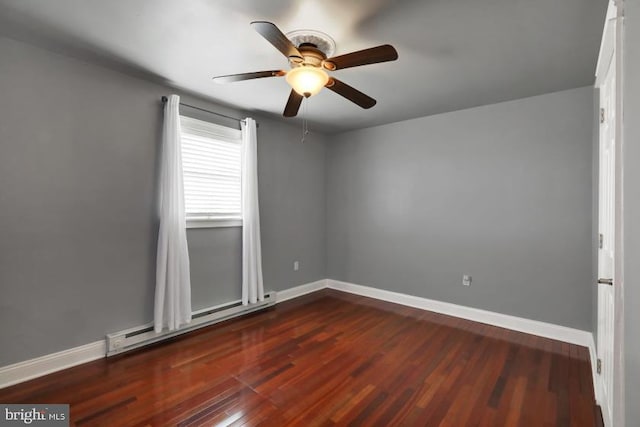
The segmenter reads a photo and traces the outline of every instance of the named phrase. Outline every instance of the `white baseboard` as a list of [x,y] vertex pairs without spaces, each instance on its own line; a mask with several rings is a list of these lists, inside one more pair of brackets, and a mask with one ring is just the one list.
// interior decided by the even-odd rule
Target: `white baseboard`
[[6,366],[0,368],[0,388],[6,387],[51,373],[105,357],[106,351],[105,341],[101,340],[92,343],[50,354],[22,362]]
[[524,318],[443,302],[380,289],[329,279],[327,284],[328,288],[395,303],[479,322],[508,329],[588,347],[593,340],[593,336],[590,332]]
[[[106,353],[106,340],[102,340],[92,343],[50,354],[29,360],[2,367],[0,367],[0,388],[6,387],[52,373],[58,371],[105,357]],[[282,291],[276,293],[276,303],[284,301],[304,295],[327,287],[327,281],[325,279],[302,285]]]
[[317,281],[301,285],[281,291],[277,292],[276,300],[276,304],[285,301],[295,298],[323,289],[327,287],[327,279],[323,279]]
[[[587,347],[589,351],[594,391],[597,403],[601,401],[602,389],[601,377],[597,373],[597,356],[594,335],[590,332],[539,321],[512,316],[454,304],[399,293],[335,280],[327,279],[327,287],[333,289],[403,305],[466,319],[521,332]],[[603,412],[603,417],[607,416]]]
[[[589,332],[552,324],[458,305],[350,283],[328,279],[324,279],[276,292],[276,304],[323,289],[328,288],[364,296],[483,323],[544,337],[579,345],[589,348],[593,366],[594,388],[598,398],[600,385],[596,373],[596,355],[593,335]],[[95,342],[0,368],[0,389],[9,386],[77,365],[105,357],[106,351],[105,340]]]

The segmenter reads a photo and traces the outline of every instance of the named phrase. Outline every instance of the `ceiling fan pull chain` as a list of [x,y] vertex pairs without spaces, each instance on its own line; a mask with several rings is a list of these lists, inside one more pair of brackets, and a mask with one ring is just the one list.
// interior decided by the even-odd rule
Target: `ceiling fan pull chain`
[[305,139],[308,134],[309,134],[308,121],[308,97],[305,103],[304,125],[304,131]]
[[302,110],[303,110],[302,114],[303,118],[302,129],[302,136],[301,143],[304,143],[306,137],[309,132],[308,128],[307,113],[307,108],[308,98],[303,101]]

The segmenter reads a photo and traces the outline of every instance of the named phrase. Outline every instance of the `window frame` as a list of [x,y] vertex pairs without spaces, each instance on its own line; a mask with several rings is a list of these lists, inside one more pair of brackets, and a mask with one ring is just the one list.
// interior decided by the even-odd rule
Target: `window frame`
[[[181,150],[183,142],[182,139],[183,134],[195,134],[200,137],[204,137],[231,144],[238,144],[242,153],[242,130],[220,125],[180,114],[181,132]],[[210,216],[206,215],[198,216],[188,216],[186,210],[186,194],[185,196],[185,220],[187,229],[230,227],[242,227],[243,223],[241,210],[238,216]],[[241,179],[242,177],[242,160],[240,160]],[[183,181],[184,179],[184,162],[183,165]],[[185,132],[185,127],[190,130]]]

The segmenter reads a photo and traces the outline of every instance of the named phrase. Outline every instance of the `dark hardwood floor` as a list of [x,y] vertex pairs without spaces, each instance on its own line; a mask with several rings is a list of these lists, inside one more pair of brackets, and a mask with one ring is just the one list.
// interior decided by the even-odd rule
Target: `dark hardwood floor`
[[5,389],[0,390],[0,403],[70,403],[73,426],[245,425],[288,426],[362,425],[453,426],[596,426],[596,415],[588,349],[578,346],[330,290],[325,290],[275,306],[269,310],[210,327],[174,340],[132,353],[79,366]]

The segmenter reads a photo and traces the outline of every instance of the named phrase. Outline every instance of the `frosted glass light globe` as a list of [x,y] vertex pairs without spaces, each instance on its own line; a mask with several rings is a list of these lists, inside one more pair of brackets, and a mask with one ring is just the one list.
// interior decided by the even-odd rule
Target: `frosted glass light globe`
[[285,78],[288,84],[299,94],[308,98],[318,93],[329,81],[329,77],[326,72],[319,68],[311,66],[300,66],[288,71]]

